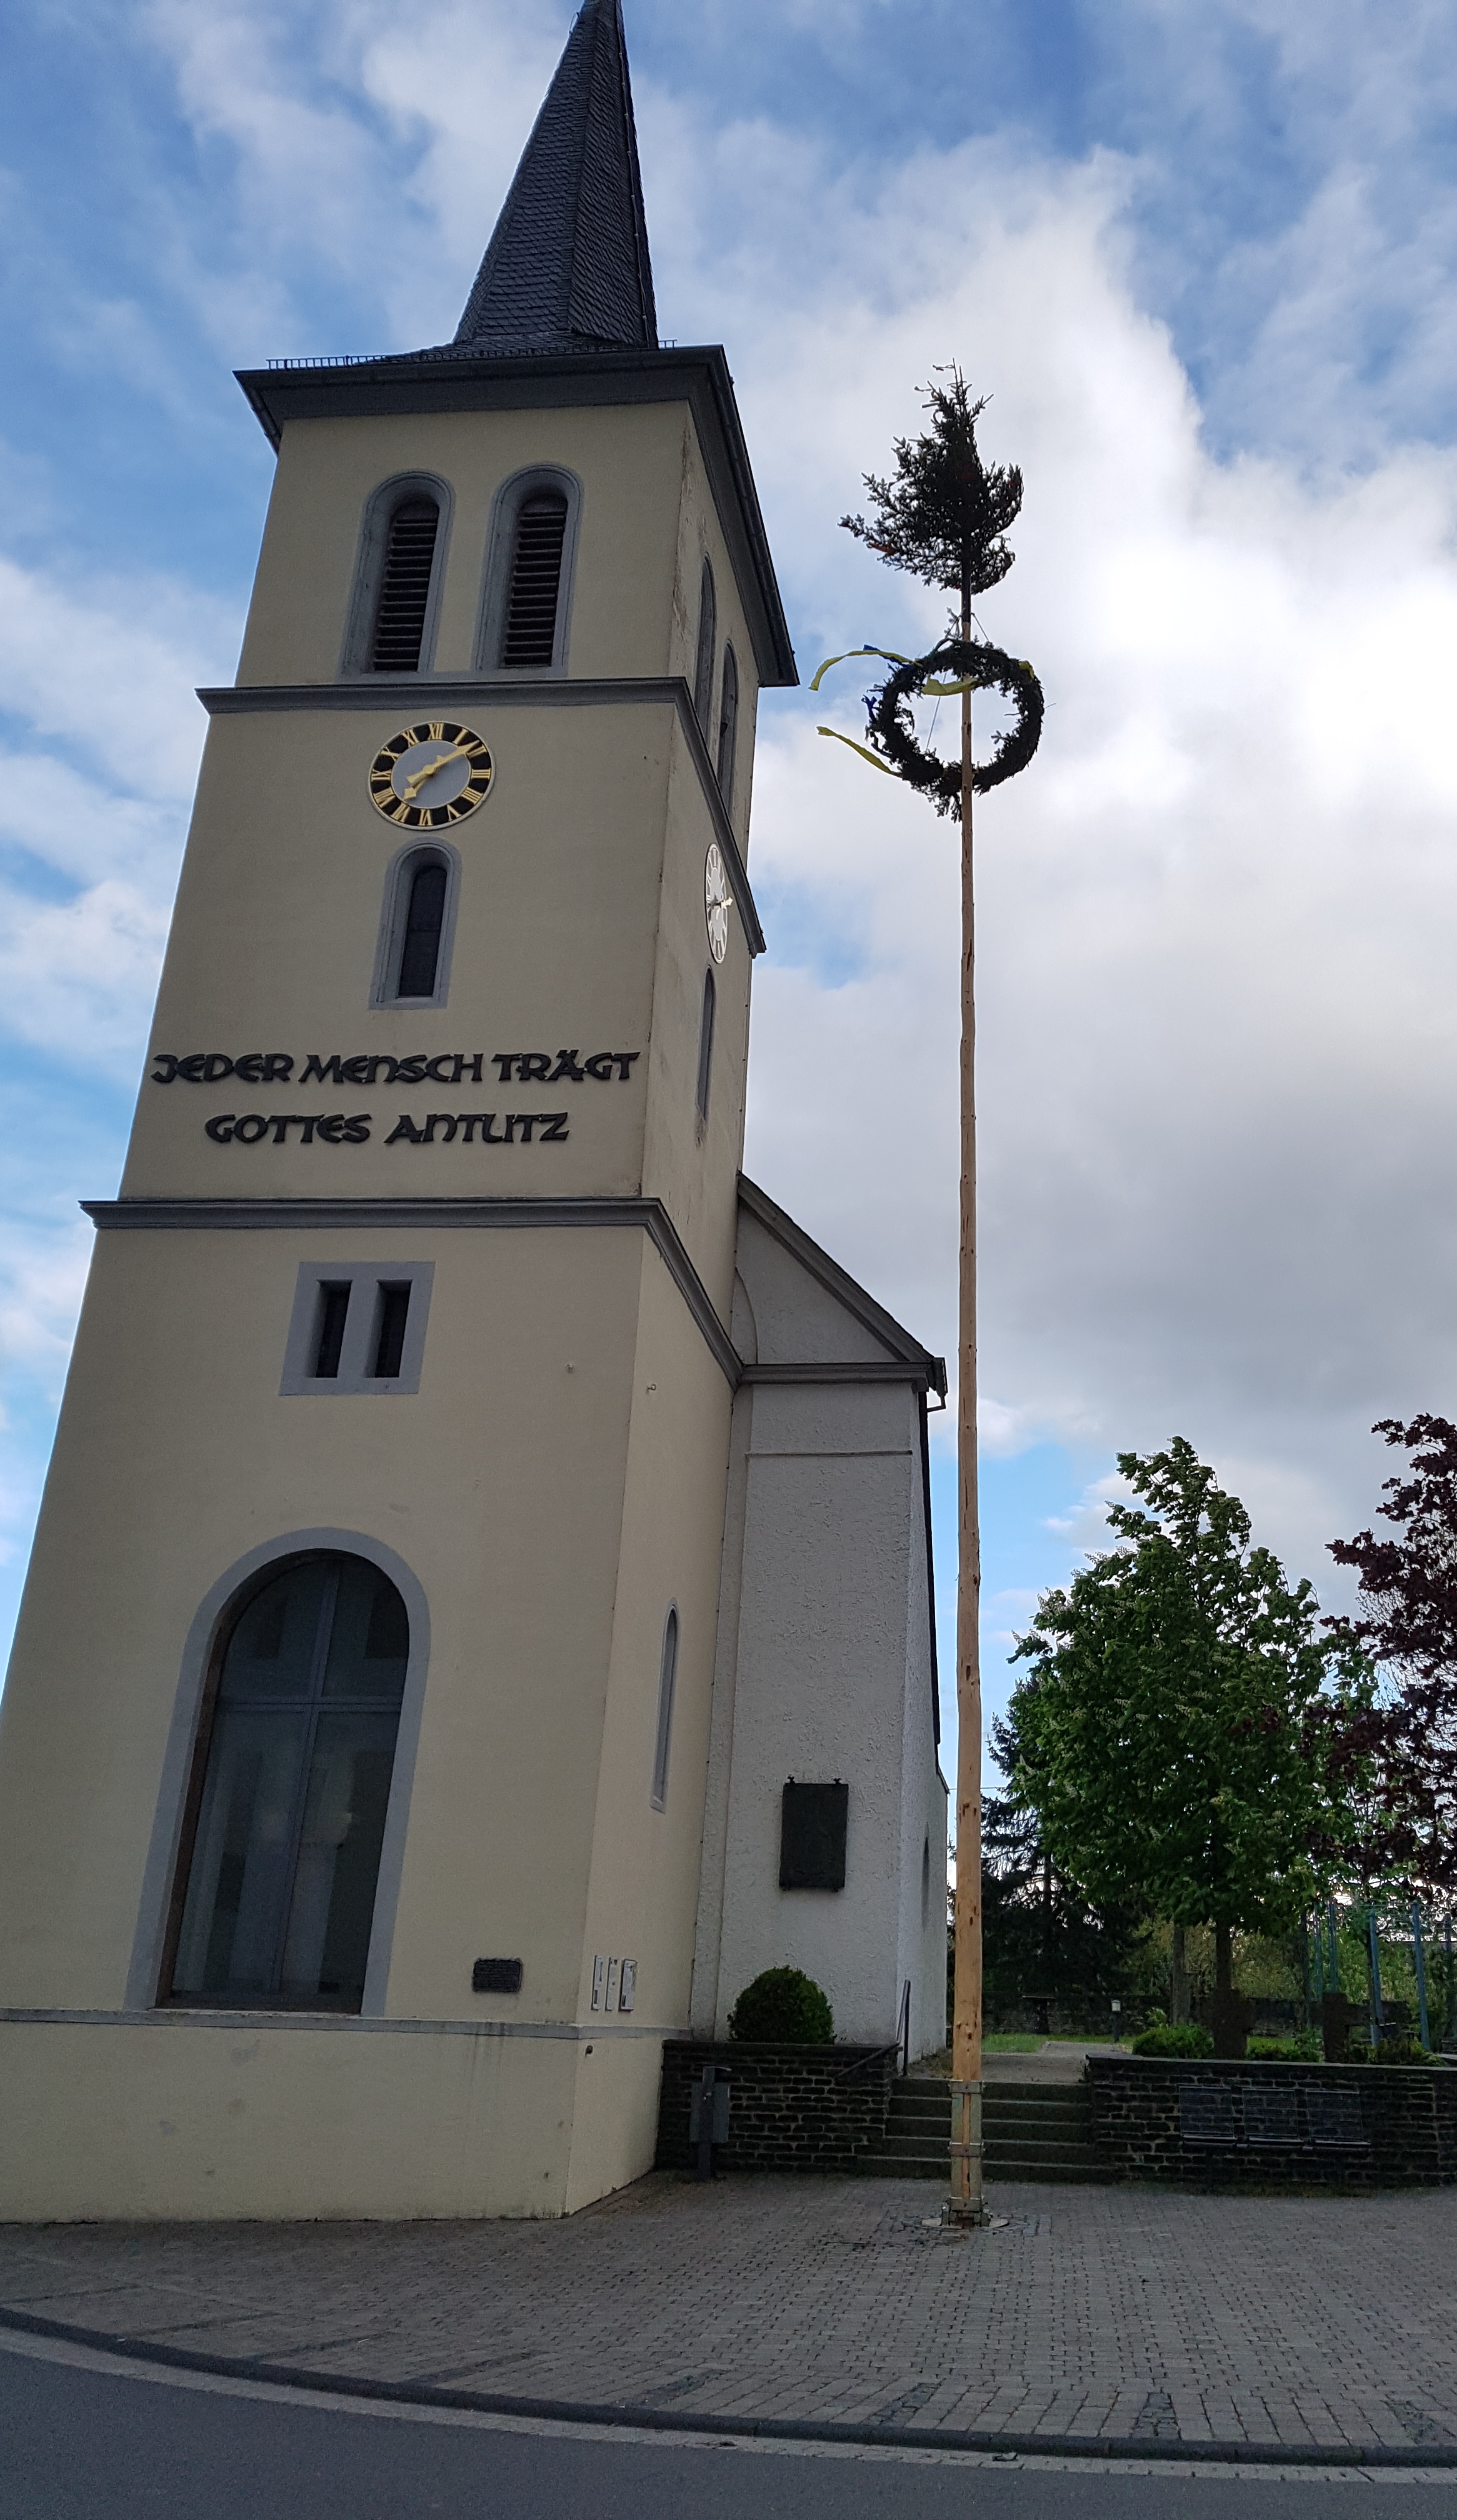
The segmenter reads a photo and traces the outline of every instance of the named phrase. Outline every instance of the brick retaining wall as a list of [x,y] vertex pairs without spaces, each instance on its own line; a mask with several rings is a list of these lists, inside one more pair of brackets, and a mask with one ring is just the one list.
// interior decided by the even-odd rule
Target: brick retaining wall
[[664,2041],[657,2158],[658,2168],[693,2169],[697,2158],[689,2138],[691,2084],[708,2063],[729,2069],[732,2091],[729,2144],[715,2152],[716,2166],[731,2170],[849,2171],[884,2138],[896,2053],[848,2045],[801,2046]]
[[1457,2182],[1457,2072],[1440,2069],[1097,2056],[1088,2060],[1094,2143],[1107,2173],[1116,2179],[1150,2180],[1204,2188],[1228,2185],[1361,2190]]

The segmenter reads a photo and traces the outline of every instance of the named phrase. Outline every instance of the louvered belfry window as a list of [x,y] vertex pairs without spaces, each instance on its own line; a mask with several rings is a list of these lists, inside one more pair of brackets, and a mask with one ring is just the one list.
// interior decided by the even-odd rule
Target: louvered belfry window
[[555,659],[558,610],[568,510],[566,495],[553,489],[534,492],[523,502],[517,519],[501,660],[503,667],[550,669]]
[[413,673],[419,670],[439,520],[438,503],[425,495],[416,495],[403,500],[390,518],[370,654],[370,670]]

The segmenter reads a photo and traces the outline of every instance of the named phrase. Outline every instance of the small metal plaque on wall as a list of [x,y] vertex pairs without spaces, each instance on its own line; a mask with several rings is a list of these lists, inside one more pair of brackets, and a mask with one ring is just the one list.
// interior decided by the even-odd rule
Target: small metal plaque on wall
[[523,1988],[524,1964],[521,1958],[481,1958],[475,1961],[472,1978],[472,1992],[478,1993],[517,1994]]
[[784,1889],[842,1890],[845,1883],[848,1787],[844,1782],[813,1783],[789,1780],[783,1788],[779,1886]]

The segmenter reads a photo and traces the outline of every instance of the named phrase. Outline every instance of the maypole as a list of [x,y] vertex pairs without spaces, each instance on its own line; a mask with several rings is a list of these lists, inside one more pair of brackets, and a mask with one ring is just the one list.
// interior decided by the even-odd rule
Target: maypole
[[[877,517],[842,518],[842,524],[888,562],[959,596],[954,631],[926,656],[910,660],[874,648],[849,652],[882,655],[896,668],[868,698],[867,743],[851,746],[875,767],[904,779],[961,824],[960,1235],[958,1330],[958,1514],[956,1868],[949,2224],[964,2228],[985,2225],[981,2168],[982,1986],[981,1924],[981,1707],[979,1638],[980,1581],[977,1434],[977,1198],[974,798],[1027,766],[1040,737],[1044,698],[1031,666],[974,637],[973,599],[1004,578],[1015,557],[1002,538],[1022,508],[1023,479],[1018,469],[983,465],[975,432],[985,400],[973,402],[959,370],[950,370],[950,383],[926,389],[932,427],[920,439],[894,441],[895,476],[864,478]],[[914,725],[914,698],[961,697],[960,762],[947,764],[921,747]],[[997,740],[990,762],[978,768],[973,749],[973,694],[998,688],[1015,703],[1018,724]]]
[[[985,2221],[982,2187],[982,1945],[981,1773],[982,1720],[979,1663],[979,1597],[980,1575],[978,1428],[977,1185],[973,687],[968,683],[961,696],[961,891],[960,1213],[958,1318],[958,1573],[956,1645],[958,1719],[949,2220],[975,2226]],[[971,591],[964,579],[960,630],[963,644],[971,643]]]

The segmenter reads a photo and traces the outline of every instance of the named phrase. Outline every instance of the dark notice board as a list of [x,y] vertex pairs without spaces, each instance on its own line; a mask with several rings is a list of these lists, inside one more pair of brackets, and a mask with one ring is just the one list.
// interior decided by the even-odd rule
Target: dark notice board
[[841,1890],[845,1883],[848,1786],[843,1782],[801,1782],[791,1779],[783,1787],[780,1875],[780,1888]]

